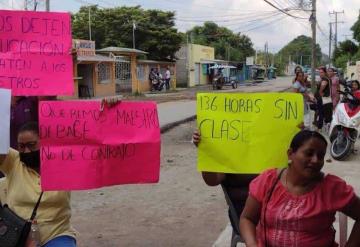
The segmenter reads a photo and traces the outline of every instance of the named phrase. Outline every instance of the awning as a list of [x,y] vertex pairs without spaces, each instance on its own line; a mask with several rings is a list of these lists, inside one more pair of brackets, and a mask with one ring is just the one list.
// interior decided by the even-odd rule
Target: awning
[[115,47],[108,47],[101,49],[97,50],[97,52],[102,53],[112,53],[116,55],[124,55],[137,54],[137,55],[144,54],[142,55],[149,54],[146,52],[141,50],[129,48]]
[[77,61],[82,62],[115,62],[115,59],[107,56],[97,55],[92,56],[88,56],[80,55],[81,56],[77,56]]
[[233,68],[237,68],[235,66],[227,65],[220,65],[216,64],[213,66],[209,67],[209,69],[222,69],[231,68],[229,69]]
[[201,59],[200,62],[200,64],[223,64],[228,63],[228,61],[216,59],[211,60],[207,59]]

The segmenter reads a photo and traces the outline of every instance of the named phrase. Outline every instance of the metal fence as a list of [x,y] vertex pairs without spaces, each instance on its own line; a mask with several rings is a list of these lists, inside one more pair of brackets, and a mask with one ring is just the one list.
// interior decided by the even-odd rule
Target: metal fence
[[116,56],[115,59],[116,60],[115,65],[115,75],[116,91],[117,93],[127,91],[131,91],[132,89],[132,82],[131,69],[131,65],[130,58],[121,56]]

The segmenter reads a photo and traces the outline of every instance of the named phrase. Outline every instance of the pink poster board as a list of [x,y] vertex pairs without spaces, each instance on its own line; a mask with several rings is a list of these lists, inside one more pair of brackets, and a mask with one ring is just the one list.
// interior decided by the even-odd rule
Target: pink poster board
[[0,10],[0,88],[4,88],[11,89],[14,96],[39,96],[72,95],[74,92],[73,69],[73,62],[71,53],[72,43],[70,14],[66,13],[41,12],[25,11],[14,11]]
[[104,111],[100,112],[100,101],[42,101],[39,106],[40,133],[41,147],[41,186],[44,191],[55,190],[82,190],[114,185],[140,183],[155,183],[159,181],[160,161],[160,131],[156,103],[152,102],[122,102],[111,108],[105,107]]

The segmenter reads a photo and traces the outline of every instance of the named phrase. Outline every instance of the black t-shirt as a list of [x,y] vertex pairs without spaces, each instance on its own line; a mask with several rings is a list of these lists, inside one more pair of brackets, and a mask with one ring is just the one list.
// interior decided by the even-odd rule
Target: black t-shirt
[[326,81],[327,83],[327,84],[324,90],[323,97],[330,97],[330,93],[331,81],[329,78],[325,77],[323,78],[321,78],[321,82],[317,85],[317,91],[315,95],[316,98],[320,98],[320,89],[322,81]]

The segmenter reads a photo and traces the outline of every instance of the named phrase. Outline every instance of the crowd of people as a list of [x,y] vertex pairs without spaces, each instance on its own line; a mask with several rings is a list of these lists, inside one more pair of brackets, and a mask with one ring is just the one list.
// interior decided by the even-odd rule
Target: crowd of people
[[[346,246],[360,246],[360,201],[353,188],[339,177],[322,172],[328,142],[319,132],[306,129],[300,131],[293,138],[287,152],[288,166],[282,169],[269,169],[260,174],[229,174],[217,172],[202,172],[203,181],[210,186],[224,185],[234,205],[239,221],[231,221],[234,231],[241,236],[247,247],[278,246],[305,246],[309,247],[328,246],[337,247],[333,225],[336,212],[341,212],[356,220]],[[6,176],[1,182],[0,200],[2,205],[7,204],[20,218],[29,219],[35,210],[36,216],[33,222],[39,229],[39,239],[27,239],[34,242],[33,246],[52,247],[76,247],[76,233],[70,223],[71,215],[70,192],[41,192],[40,147],[38,119],[38,104],[40,100],[55,100],[54,98],[30,97],[12,97],[11,108],[11,147],[8,153],[0,156],[0,171]],[[341,86],[333,68],[320,68],[320,80],[315,95],[309,90],[310,84],[301,68],[297,68],[295,77],[292,84],[294,92],[302,94],[304,98],[304,112],[306,116],[312,109],[316,111],[315,124],[319,130],[325,124],[330,123],[332,112],[340,100],[339,90]],[[195,131],[193,135],[193,142],[197,147],[201,142],[201,133]],[[162,77],[154,68],[149,75],[150,82]],[[359,81],[352,81],[352,89],[355,95],[359,93]],[[169,69],[165,72],[166,86],[169,85],[171,77]],[[111,98],[104,101],[110,106],[116,104],[118,100]],[[311,125],[309,119],[307,125]]]
[[165,72],[163,76],[160,71],[156,68],[151,68],[149,75],[149,80],[151,87],[151,91],[161,91],[164,89],[168,90],[170,89],[171,75],[170,69],[171,68],[167,67]]
[[[303,72],[301,67],[299,66],[295,68],[295,77],[292,86],[294,92],[301,93],[304,97],[304,124],[306,128],[313,129],[313,125],[319,131],[323,129],[326,131],[328,130],[332,119],[333,112],[340,101],[340,80],[334,68],[319,67],[320,81],[316,82],[316,92],[312,94],[311,85],[307,75]],[[359,81],[355,80],[352,83],[352,87],[353,93],[356,97],[360,98],[358,90]],[[310,110],[314,111],[313,118]]]
[[[311,84],[301,67],[297,67],[292,85],[293,91],[302,94],[304,98],[304,126],[293,138],[287,152],[288,160],[288,167],[281,169],[271,168],[259,174],[229,174],[214,172],[202,172],[202,176],[205,183],[210,186],[220,185],[227,190],[227,193],[235,208],[239,221],[234,221],[229,211],[229,216],[234,232],[238,234],[247,247],[303,246],[311,247],[326,246],[334,247],[339,245],[335,240],[335,231],[333,227],[336,212],[341,212],[356,221],[345,246],[360,246],[360,199],[355,193],[353,188],[342,179],[336,176],[322,172],[327,146],[327,141],[321,133],[322,126],[330,124],[333,112],[340,101],[340,80],[333,68],[320,67],[320,80],[317,84],[316,92],[312,93]],[[351,82],[352,93],[359,98],[359,82],[355,80]],[[201,133],[194,131],[192,140],[197,147],[201,142]],[[312,109],[315,113],[312,120],[310,113]]]

